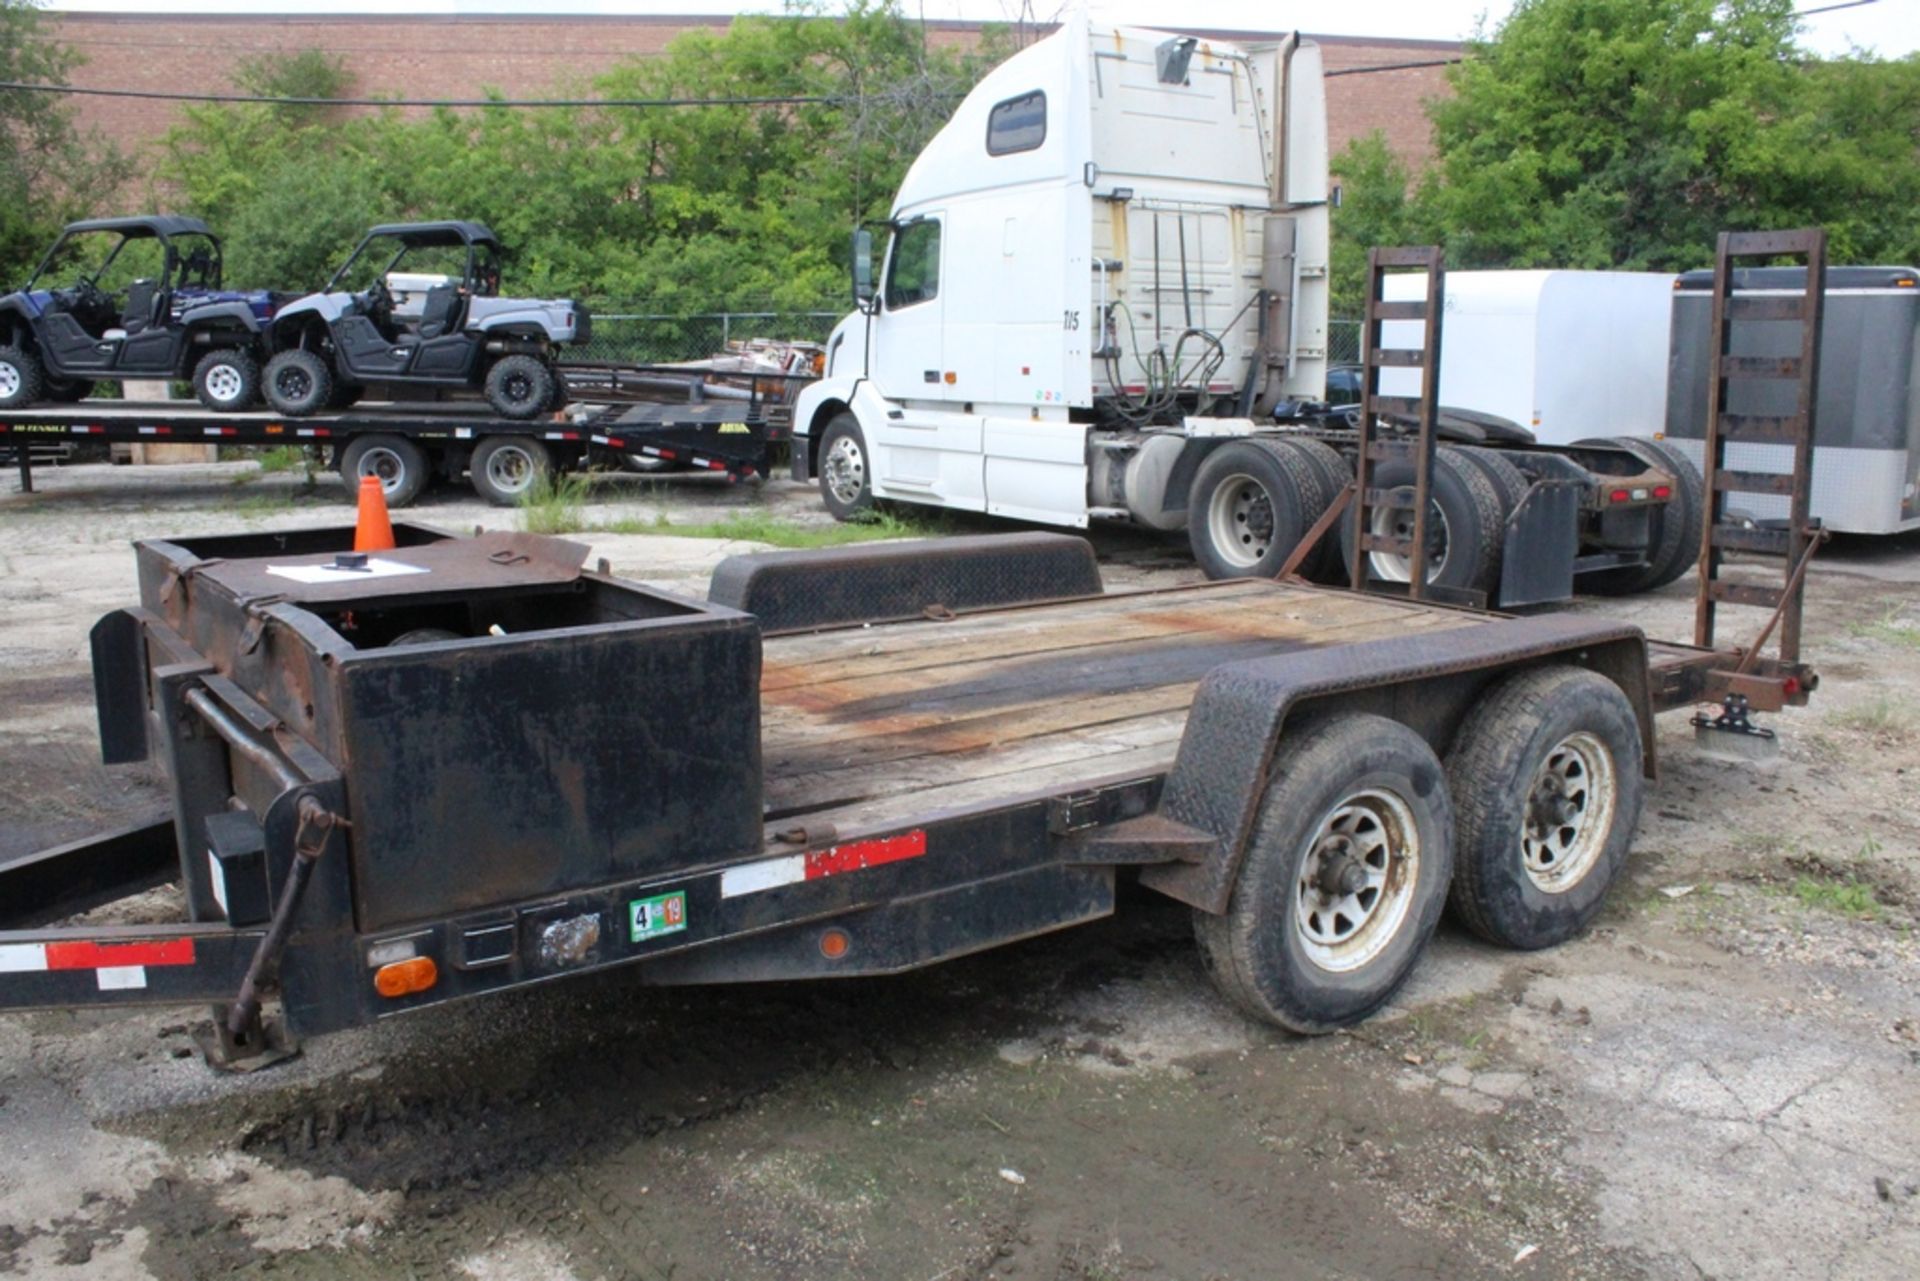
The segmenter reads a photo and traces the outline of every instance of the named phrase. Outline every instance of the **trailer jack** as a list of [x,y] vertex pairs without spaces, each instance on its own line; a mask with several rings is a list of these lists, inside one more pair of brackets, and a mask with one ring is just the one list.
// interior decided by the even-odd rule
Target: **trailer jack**
[[300,1045],[279,1019],[263,1018],[257,1004],[238,1034],[232,1028],[236,1006],[220,1005],[214,1007],[212,1020],[194,1028],[192,1036],[208,1065],[222,1072],[252,1073],[300,1054]]

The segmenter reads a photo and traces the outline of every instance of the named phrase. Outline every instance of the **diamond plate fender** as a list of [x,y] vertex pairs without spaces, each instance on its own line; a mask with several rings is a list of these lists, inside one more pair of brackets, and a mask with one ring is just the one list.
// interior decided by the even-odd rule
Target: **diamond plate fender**
[[834,548],[753,554],[728,558],[713,571],[708,600],[756,616],[765,634],[918,617],[928,611],[1000,607],[1102,594],[1103,584],[1091,546],[1079,537],[1036,532],[863,544]]
[[1290,717],[1331,708],[1382,715],[1406,723],[1444,755],[1458,726],[1488,685],[1517,670],[1551,661],[1577,665],[1607,676],[1624,690],[1640,722],[1647,776],[1654,769],[1654,741],[1644,637],[1638,627],[1562,614],[1533,618],[1492,620],[1480,626],[1303,651],[1224,665],[1210,672],[1198,687],[1158,813],[1216,836],[1217,848],[1200,862],[1159,864],[1142,869],[1142,883],[1205,911],[1224,913],[1249,842],[1283,729]]

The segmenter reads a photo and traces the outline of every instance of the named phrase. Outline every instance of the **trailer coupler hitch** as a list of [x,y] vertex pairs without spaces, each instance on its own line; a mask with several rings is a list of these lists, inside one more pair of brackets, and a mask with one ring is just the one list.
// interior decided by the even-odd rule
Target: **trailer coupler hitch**
[[297,1054],[299,1048],[281,1025],[261,1019],[262,993],[291,933],[293,920],[317,862],[333,830],[351,825],[311,795],[300,798],[297,810],[298,821],[288,881],[275,908],[269,927],[252,957],[235,1002],[216,1009],[214,1024],[195,1036],[209,1064],[226,1071],[253,1071]]

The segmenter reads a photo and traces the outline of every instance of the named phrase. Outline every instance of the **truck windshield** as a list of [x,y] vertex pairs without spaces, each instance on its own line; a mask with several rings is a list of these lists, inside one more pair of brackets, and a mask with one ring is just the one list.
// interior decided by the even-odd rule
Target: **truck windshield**
[[906,225],[897,232],[889,265],[884,303],[889,310],[898,309],[931,300],[937,296],[939,283],[940,225],[936,219],[920,219]]

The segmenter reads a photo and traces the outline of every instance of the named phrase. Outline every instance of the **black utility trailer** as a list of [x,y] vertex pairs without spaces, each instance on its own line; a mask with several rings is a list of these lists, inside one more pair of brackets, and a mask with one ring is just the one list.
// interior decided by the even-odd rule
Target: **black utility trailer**
[[[87,401],[77,405],[0,411],[0,460],[12,453],[24,492],[32,492],[32,462],[43,461],[46,443],[210,443],[226,446],[298,446],[320,451],[353,497],[362,475],[380,478],[390,507],[410,504],[434,477],[455,481],[465,474],[478,494],[496,505],[512,505],[524,498],[541,476],[600,462],[616,467],[638,456],[685,469],[720,472],[741,480],[763,474],[770,451],[788,438],[789,410],[754,393],[744,400],[699,400],[697,386],[688,386],[695,398],[686,403],[621,403],[582,405],[538,421],[499,418],[480,404],[424,401],[365,404],[337,413],[290,419],[270,411],[211,414],[184,402]],[[584,390],[614,397],[647,366],[599,367],[579,372]],[[755,383],[780,384],[778,377],[760,376]]]
[[[213,1003],[217,1018],[203,1041],[216,1064],[258,1064],[304,1036],[614,964],[658,985],[898,972],[1111,914],[1123,875],[1191,906],[1208,967],[1230,997],[1254,1014],[1306,1032],[1352,1023],[1380,1007],[1409,971],[1450,895],[1463,921],[1496,943],[1543,947],[1583,929],[1623,864],[1653,763],[1653,714],[1724,694],[1736,678],[1762,706],[1806,701],[1810,669],[1648,641],[1631,625],[1563,616],[1519,619],[1260,579],[1106,595],[1088,545],[1063,535],[1011,535],[744,557],[723,563],[704,602],[660,592],[582,566],[583,547],[527,534],[456,537],[402,523],[397,548],[354,563],[346,528],[138,543],[139,605],[103,617],[91,639],[106,760],[157,760],[172,787],[172,821],[0,866],[0,1007]],[[156,876],[180,882],[190,920],[134,925],[53,924]]]

